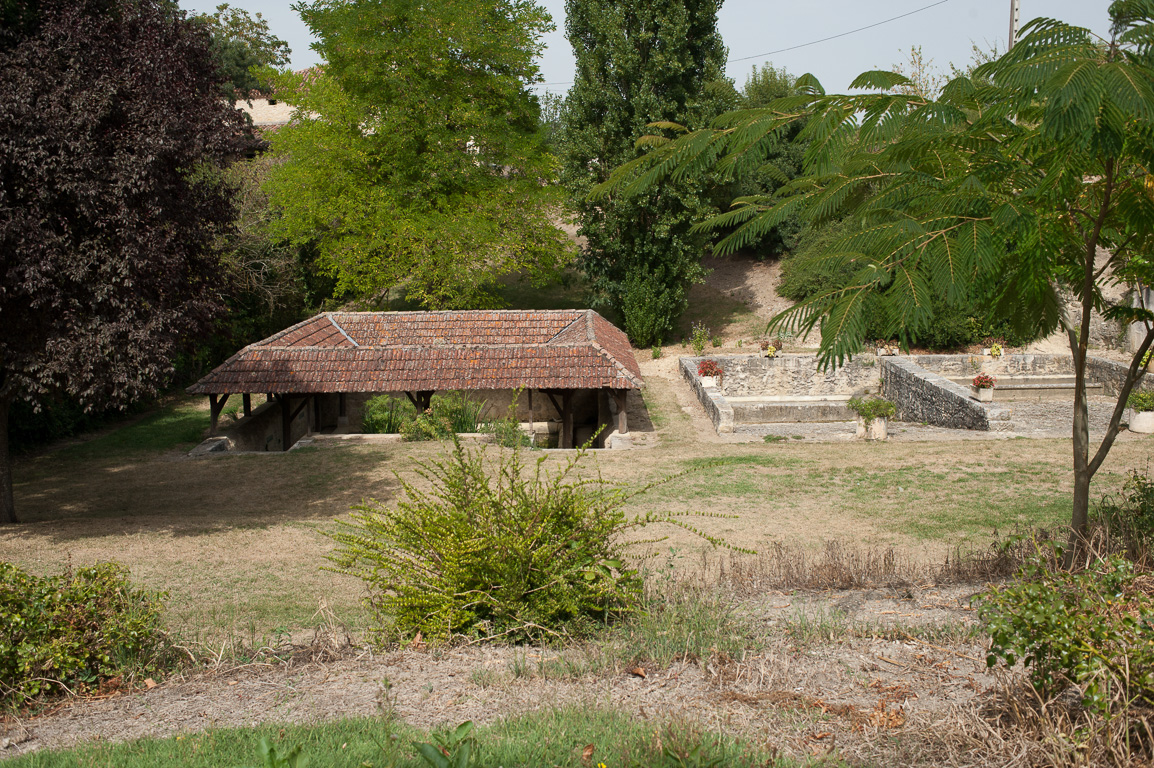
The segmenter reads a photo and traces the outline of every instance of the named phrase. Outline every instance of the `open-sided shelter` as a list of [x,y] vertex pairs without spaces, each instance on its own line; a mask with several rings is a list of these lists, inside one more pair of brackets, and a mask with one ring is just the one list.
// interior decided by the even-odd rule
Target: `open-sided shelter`
[[187,390],[210,396],[213,429],[229,395],[242,395],[246,417],[250,413],[251,393],[266,393],[280,411],[280,435],[268,435],[265,447],[289,448],[301,433],[336,426],[348,419],[350,396],[403,392],[418,409],[424,410],[436,391],[528,391],[530,404],[536,390],[543,417],[560,420],[560,447],[574,447],[577,423],[627,433],[626,410],[628,391],[642,387],[642,377],[626,335],[593,310],[498,310],[488,311],[398,312],[333,312],[320,314],[243,349]]

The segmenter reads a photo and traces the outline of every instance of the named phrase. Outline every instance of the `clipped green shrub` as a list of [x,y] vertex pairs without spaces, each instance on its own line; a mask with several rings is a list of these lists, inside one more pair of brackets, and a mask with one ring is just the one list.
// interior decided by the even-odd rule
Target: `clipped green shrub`
[[455,438],[452,453],[421,465],[419,472],[432,486],[428,491],[403,481],[401,498],[393,507],[371,502],[355,507],[351,517],[329,533],[338,545],[329,557],[335,571],[360,577],[369,588],[368,604],[374,615],[372,630],[378,640],[388,642],[420,635],[435,641],[454,637],[527,639],[560,633],[581,634],[595,622],[607,620],[631,608],[640,596],[641,581],[635,570],[623,566],[618,534],[643,522],[627,520],[621,508],[630,495],[595,480],[577,478],[576,470],[583,451],[551,473],[545,465],[546,456],[526,467],[522,451],[501,452],[490,462],[482,450],[465,450]]
[[104,563],[49,578],[33,577],[10,563],[0,562],[0,702],[19,705],[37,697],[67,692],[81,693],[97,689],[102,682],[121,676],[155,673],[164,661],[169,647],[160,621],[162,594],[136,589],[130,584],[127,569],[117,563]]
[[1154,410],[1154,392],[1140,391],[1132,391],[1128,397],[1127,402],[1128,407],[1138,412],[1150,411]]
[[848,400],[847,407],[863,419],[867,425],[879,418],[889,418],[895,415],[896,411],[895,404],[883,398],[873,397],[855,397]]
[[1101,559],[1079,574],[1058,570],[1040,556],[1022,566],[1014,583],[990,589],[976,599],[980,617],[993,642],[986,661],[992,667],[1002,660],[1011,667],[1019,661],[1025,666],[1034,685],[1046,696],[1076,684],[1083,692],[1083,706],[1102,714],[1139,701],[1154,705],[1154,606],[1143,588],[1148,578],[1138,579],[1132,563],[1122,558]]
[[405,424],[415,419],[417,415],[411,403],[389,395],[381,395],[368,400],[364,407],[362,417],[362,432],[372,434],[394,434],[401,433]]

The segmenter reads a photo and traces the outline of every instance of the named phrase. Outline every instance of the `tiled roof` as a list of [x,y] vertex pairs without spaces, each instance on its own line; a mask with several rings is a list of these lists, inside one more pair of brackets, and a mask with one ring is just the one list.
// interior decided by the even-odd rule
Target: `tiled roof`
[[478,311],[365,313],[341,312],[320,314],[243,349],[187,390],[194,394],[265,392],[280,393],[368,392],[531,388],[536,389],[637,389],[643,380],[625,334],[592,310],[508,310]]

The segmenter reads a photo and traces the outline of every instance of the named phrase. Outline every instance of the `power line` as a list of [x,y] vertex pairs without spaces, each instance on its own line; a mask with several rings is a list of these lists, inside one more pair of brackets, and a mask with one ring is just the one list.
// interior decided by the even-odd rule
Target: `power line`
[[949,0],[939,0],[939,1],[906,13],[836,35],[789,47],[751,56],[744,57],[728,60],[732,63],[770,56],[775,54],[794,50],[840,38],[892,22],[949,2]]
[[[732,63],[765,57],[814,45],[850,35],[886,24],[921,12],[946,3],[951,0],[938,0],[938,2],[865,26],[839,34],[789,47],[751,56],[729,59],[727,63]],[[539,83],[535,87],[572,85],[574,81],[561,82]]]

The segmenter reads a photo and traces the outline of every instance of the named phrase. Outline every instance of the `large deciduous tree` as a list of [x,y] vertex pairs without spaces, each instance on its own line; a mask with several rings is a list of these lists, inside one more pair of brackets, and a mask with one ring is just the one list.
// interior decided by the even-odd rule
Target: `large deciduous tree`
[[336,278],[338,293],[380,300],[392,286],[405,285],[410,296],[430,308],[456,308],[496,303],[490,290],[501,275],[523,272],[545,276],[568,258],[567,242],[549,218],[558,199],[550,183],[556,171],[539,127],[540,107],[529,87],[541,79],[534,59],[542,48],[541,35],[552,27],[547,14],[531,0],[354,0],[321,0],[296,7],[317,38],[323,65],[303,74],[283,74],[277,81],[277,96],[298,108],[294,122],[271,135],[272,150],[280,160],[267,186],[273,204],[281,209],[277,230],[293,242],[316,244],[320,264]]
[[[216,231],[232,220],[231,201],[212,164],[240,153],[246,132],[240,114],[220,98],[207,36],[162,0],[44,0],[28,8],[18,32],[3,37],[0,46],[0,521],[16,521],[7,443],[9,406],[17,396],[37,403],[61,391],[90,408],[127,403],[162,387],[171,371],[170,358],[182,340],[205,327],[219,308],[215,283],[219,265],[211,247]],[[19,16],[11,3],[4,10]]]
[[[934,322],[935,295],[953,306],[993,290],[1002,312],[1022,330],[1043,333],[1062,326],[1067,333],[1076,376],[1073,423],[1073,491],[1070,561],[1084,548],[1091,482],[1115,440],[1128,395],[1143,373],[1142,359],[1154,340],[1154,314],[1143,308],[1108,305],[1101,290],[1108,281],[1154,285],[1154,103],[1154,1],[1124,0],[1111,4],[1112,31],[1109,40],[1053,19],[1035,19],[1008,53],[948,83],[933,100],[906,77],[892,72],[865,72],[851,86],[882,93],[847,96],[826,96],[813,78],[801,79],[809,94],[776,102],[764,110],[725,116],[711,129],[685,135],[618,173],[615,185],[643,189],[667,173],[685,174],[722,164],[730,173],[747,174],[758,147],[806,118],[801,137],[809,139],[804,177],[783,186],[772,198],[746,198],[712,223],[739,227],[718,245],[722,252],[742,246],[793,214],[818,224],[839,216],[851,217],[857,226],[828,250],[828,261],[848,268],[846,284],[814,297],[773,320],[773,325],[821,329],[821,353],[825,364],[838,364],[861,348],[864,338],[863,307],[871,296],[885,304],[893,333],[908,341]],[[1149,329],[1130,364],[1104,438],[1091,454],[1085,384],[1091,313],[1094,308],[1125,322],[1145,321]],[[1064,313],[1060,292],[1069,291],[1078,299],[1080,317]]]
[[262,68],[288,66],[291,51],[286,41],[273,35],[267,22],[259,12],[252,16],[246,11],[225,3],[217,6],[215,13],[196,16],[194,20],[204,25],[212,37],[212,49],[223,78],[222,89],[227,97],[235,99],[238,92],[247,96],[252,90],[265,91],[268,87],[268,81],[258,76],[258,70]]
[[[661,344],[685,308],[688,288],[703,277],[701,258],[707,241],[689,230],[708,208],[708,185],[697,176],[663,183],[643,195],[632,197],[610,196],[594,202],[587,199],[590,191],[608,178],[611,170],[644,152],[634,146],[650,122],[704,123],[734,103],[732,87],[722,81],[726,53],[716,26],[720,0],[686,0],[627,2],[620,0],[567,0],[566,32],[576,58],[576,78],[565,102],[562,181],[570,194],[586,244],[579,261],[590,282],[596,303],[606,303],[616,310],[635,345]],[[716,93],[706,88],[717,83]]]

